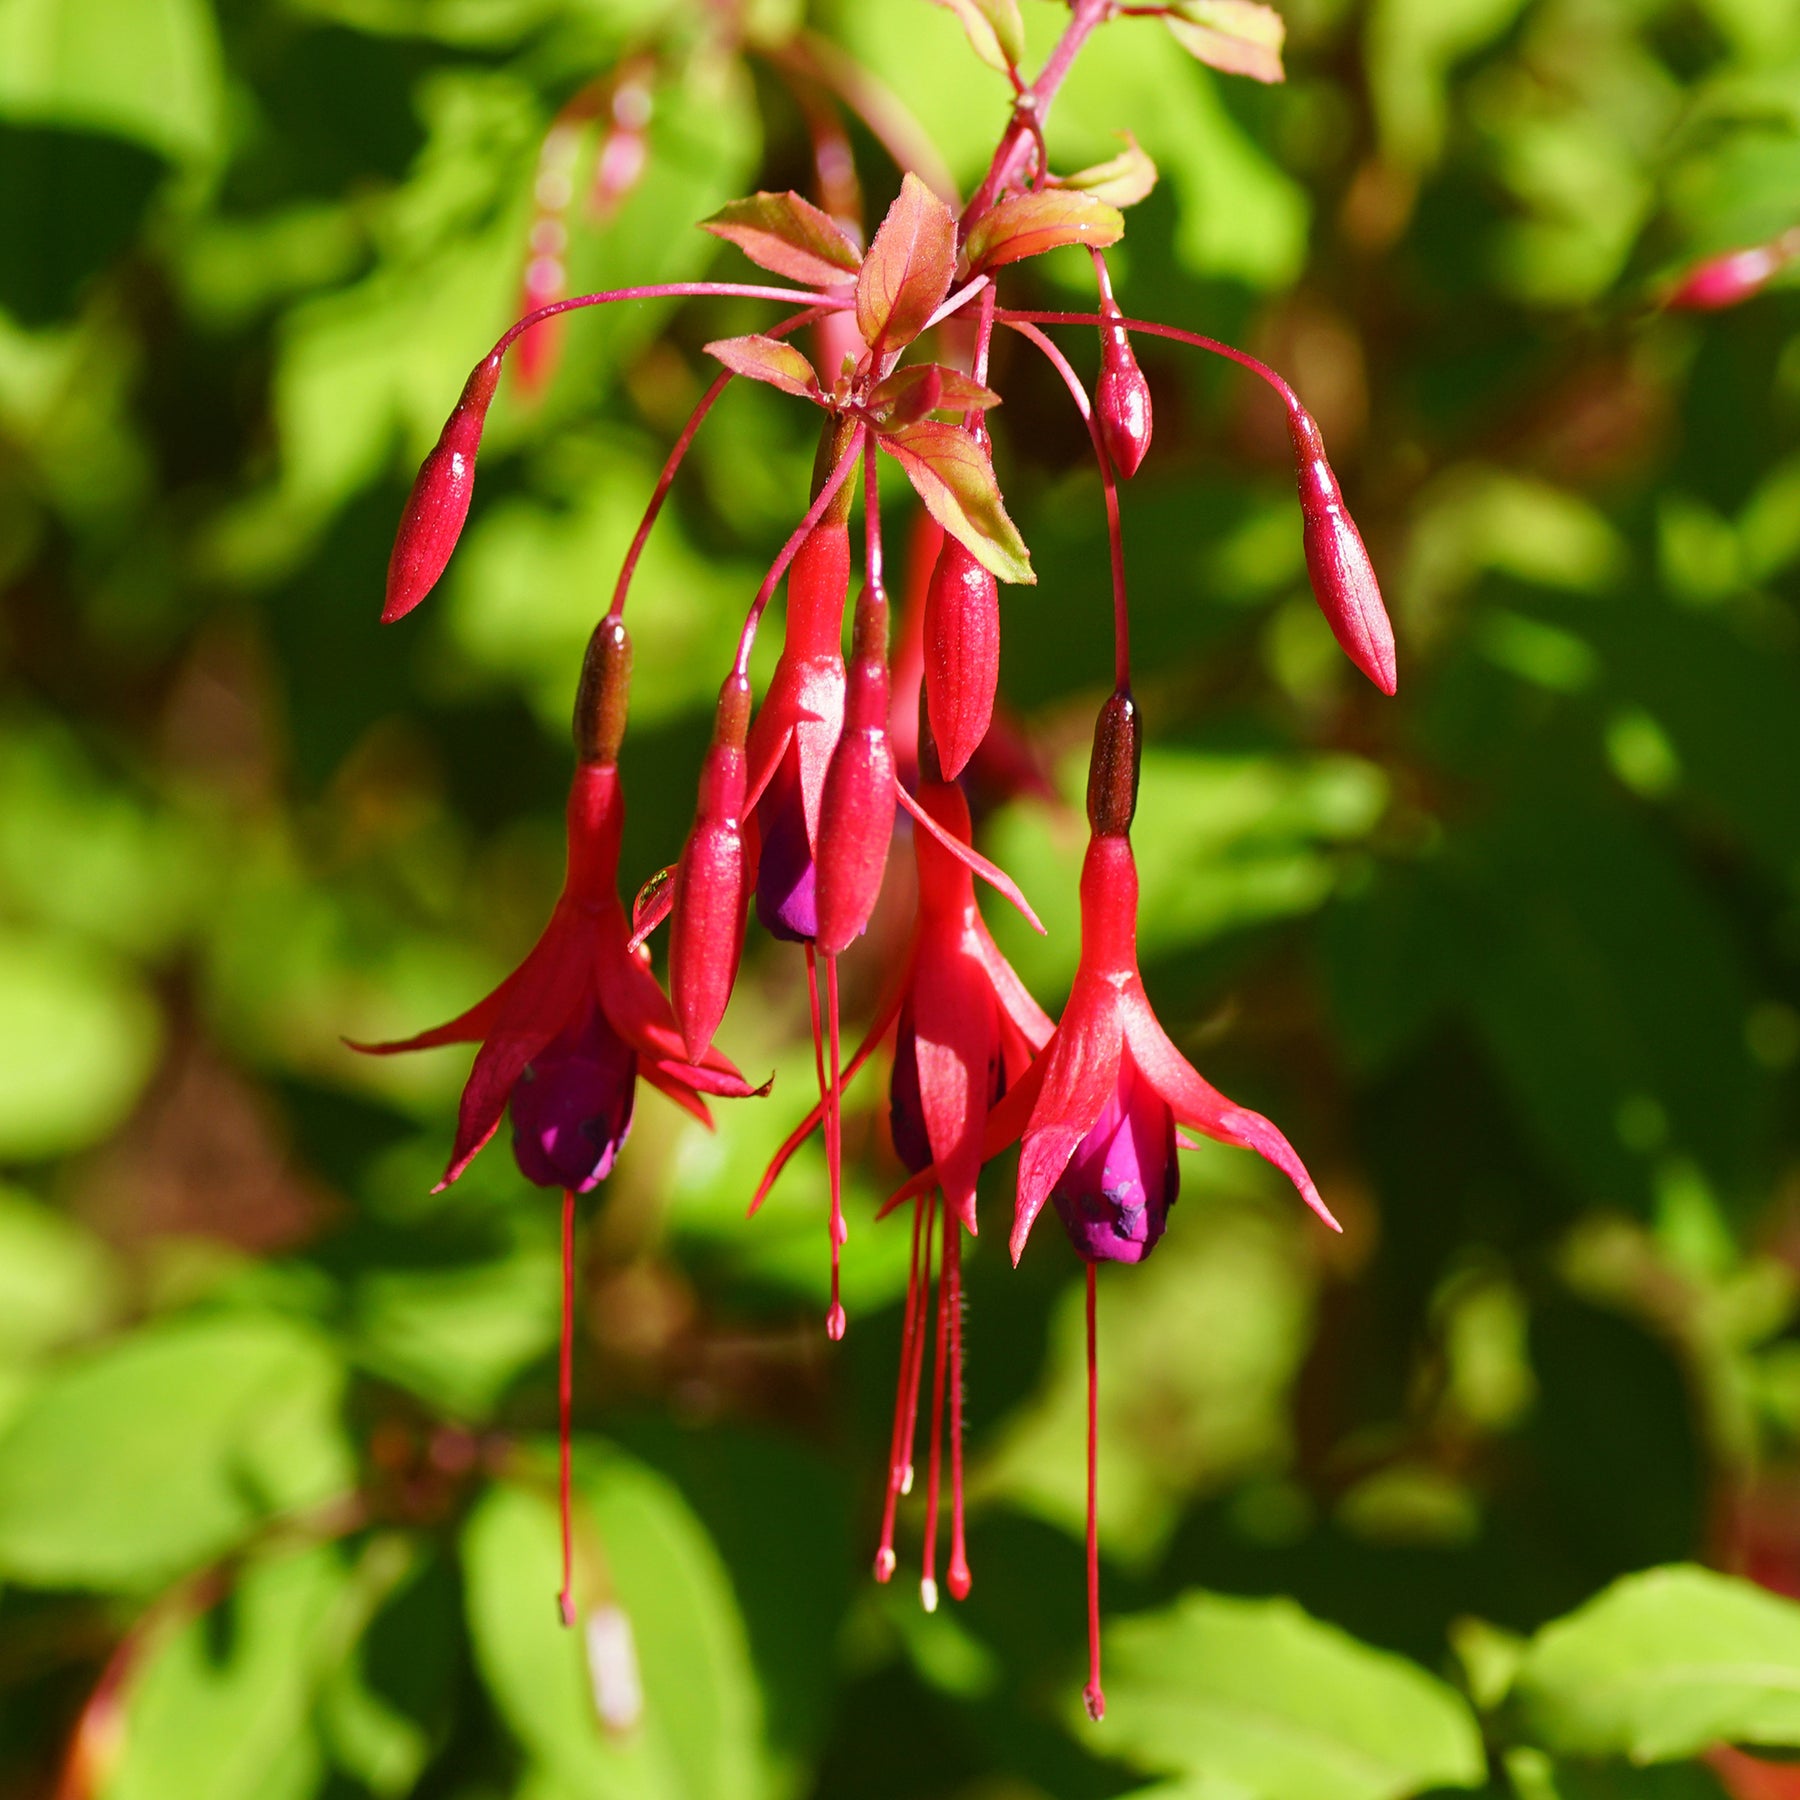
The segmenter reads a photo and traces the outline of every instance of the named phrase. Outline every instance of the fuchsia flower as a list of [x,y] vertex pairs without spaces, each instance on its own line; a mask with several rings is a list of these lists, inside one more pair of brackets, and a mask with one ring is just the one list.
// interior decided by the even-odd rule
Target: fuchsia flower
[[1706,259],[1688,271],[1667,297],[1666,305],[1679,310],[1714,311],[1736,306],[1760,293],[1800,252],[1800,227],[1763,244],[1735,250]]

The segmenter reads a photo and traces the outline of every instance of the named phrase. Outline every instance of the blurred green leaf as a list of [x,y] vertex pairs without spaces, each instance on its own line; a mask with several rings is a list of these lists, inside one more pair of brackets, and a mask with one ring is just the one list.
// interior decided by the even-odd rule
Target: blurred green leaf
[[1395,1800],[1439,1787],[1474,1787],[1485,1779],[1486,1765],[1475,1720],[1455,1692],[1402,1658],[1369,1647],[1308,1615],[1288,1600],[1250,1601],[1190,1592],[1165,1613],[1120,1619],[1109,1629],[1106,1647],[1107,1730],[1113,1747],[1142,1767],[1237,1783],[1259,1800]]
[[0,1574],[35,1585],[149,1590],[241,1544],[262,1522],[341,1498],[353,1488],[354,1472],[338,1416],[342,1368],[325,1343],[310,1331],[265,1315],[172,1320],[72,1361],[37,1386],[0,1441]]
[[114,1301],[118,1276],[103,1246],[73,1220],[15,1190],[0,1188],[0,1362],[37,1355],[90,1331],[105,1319]]

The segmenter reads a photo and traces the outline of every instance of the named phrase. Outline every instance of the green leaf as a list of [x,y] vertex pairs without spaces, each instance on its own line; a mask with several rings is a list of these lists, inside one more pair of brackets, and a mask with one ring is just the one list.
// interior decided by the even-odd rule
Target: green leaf
[[879,445],[899,461],[930,514],[999,580],[1028,584],[1036,581],[1027,549],[1005,509],[986,449],[972,434],[959,425],[923,420],[878,434]]
[[157,1017],[148,999],[121,966],[62,936],[0,932],[0,1158],[29,1159],[65,1152],[98,1141],[122,1123],[151,1072],[158,1045]]
[[23,123],[39,123],[102,131],[137,140],[177,162],[207,159],[219,149],[224,97],[220,52],[212,7],[203,0],[0,0],[0,117]]
[[757,333],[705,344],[704,349],[736,373],[805,399],[819,400],[821,396],[818,378],[809,360],[796,346]]
[[1401,1657],[1376,1650],[1310,1617],[1289,1599],[1257,1601],[1191,1593],[1166,1612],[1125,1619],[1109,1630],[1105,1661],[1108,1748],[1149,1771],[1235,1782],[1259,1800],[1397,1800],[1433,1787],[1476,1787],[1487,1773],[1479,1732],[1464,1702],[1451,1689]]
[[663,1478],[616,1453],[584,1446],[580,1456],[577,1543],[586,1553],[577,1583],[584,1624],[601,1605],[622,1610],[635,1651],[642,1706],[635,1726],[609,1732],[600,1725],[582,1630],[563,1629],[554,1602],[559,1554],[556,1513],[550,1495],[508,1485],[491,1490],[476,1508],[463,1537],[467,1606],[477,1661],[495,1702],[525,1749],[572,1794],[602,1794],[617,1800],[749,1800],[761,1790],[760,1701],[730,1581],[703,1529]]
[[832,288],[858,272],[863,259],[855,243],[834,219],[796,193],[762,192],[731,202],[700,224],[702,229],[737,245],[750,259],[765,269],[812,286]]
[[100,1242],[69,1218],[10,1189],[0,1188],[0,1361],[34,1355],[93,1329],[107,1314],[117,1277]]
[[916,337],[947,294],[955,271],[956,220],[949,207],[910,171],[865,256],[856,289],[856,322],[867,346],[877,354],[902,348]]
[[1112,158],[1056,180],[1059,188],[1083,192],[1116,208],[1131,207],[1146,198],[1156,185],[1158,172],[1154,162],[1129,131],[1118,133],[1126,145],[1125,149]]
[[1016,0],[933,0],[939,5],[954,13],[961,22],[973,48],[981,59],[1003,74],[1016,69],[1024,54],[1024,27]]
[[1243,75],[1265,83],[1277,83],[1286,79],[1281,56],[1286,25],[1275,9],[1252,0],[1175,0],[1165,21],[1178,42],[1201,62],[1227,73]]
[[971,274],[1033,257],[1070,244],[1106,248],[1123,236],[1124,222],[1119,210],[1091,194],[1060,188],[1014,196],[999,203],[974,225],[966,246]]
[[871,392],[869,399],[870,410],[890,416],[896,423],[910,423],[938,411],[986,410],[1001,405],[1001,397],[962,372],[937,363],[909,364],[894,371]]
[[1800,1746],[1800,1606],[1743,1580],[1688,1565],[1674,1565],[1623,1578],[1571,1615],[1543,1628],[1532,1641],[1513,1689],[1523,1731],[1555,1755],[1628,1758],[1644,1764],[1691,1757],[1720,1741],[1769,1746]]
[[148,1329],[70,1364],[36,1387],[0,1442],[0,1573],[32,1584],[131,1590],[151,1589],[235,1547],[268,1518],[312,1507],[349,1491],[355,1473],[337,1414],[342,1369],[323,1341],[301,1327],[272,1318],[244,1316],[182,1321]]

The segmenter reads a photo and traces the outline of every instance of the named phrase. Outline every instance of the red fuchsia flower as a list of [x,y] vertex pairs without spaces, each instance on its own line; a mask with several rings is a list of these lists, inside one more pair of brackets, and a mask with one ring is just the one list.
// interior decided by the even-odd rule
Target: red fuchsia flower
[[1800,227],[1765,244],[1741,249],[1706,259],[1687,272],[1669,295],[1666,304],[1675,309],[1708,311],[1725,309],[1740,304],[1761,292],[1778,273],[1800,254]]
[[564,1293],[562,1387],[564,1584],[560,1600],[565,1623],[572,1623],[568,1466],[574,1198],[603,1182],[630,1131],[639,1076],[708,1125],[707,1095],[742,1097],[755,1091],[716,1050],[692,1060],[646,957],[629,949],[630,930],[615,885],[624,810],[617,758],[625,723],[631,652],[624,624],[609,614],[590,643],[576,706],[577,767],[567,809],[568,861],[563,890],[545,930],[523,963],[483,1000],[451,1022],[402,1041],[353,1046],[376,1055],[462,1043],[481,1044],[463,1094],[450,1162],[435,1192],[454,1182],[493,1135],[510,1104],[515,1158],[528,1181],[564,1191]]
[[[965,1598],[970,1585],[963,1524],[960,1235],[976,1232],[976,1184],[991,1110],[1050,1035],[1051,1024],[997,948],[978,911],[970,866],[949,845],[968,846],[971,834],[968,806],[959,788],[941,779],[928,733],[920,743],[925,767],[916,804],[927,821],[913,835],[920,901],[911,943],[862,1043],[842,1075],[846,1086],[891,1030],[896,1034],[889,1106],[894,1147],[914,1176],[888,1205],[913,1202],[913,1250],[902,1331],[902,1348],[876,1576],[885,1583],[895,1571],[894,1536],[897,1502],[914,1485],[914,1446],[932,1298],[932,1264],[942,1197],[929,1467],[921,1596],[928,1611],[938,1604],[936,1552],[946,1396],[950,1407],[951,1542],[946,1581],[954,1598]],[[829,1113],[823,1100],[790,1136],[771,1163],[752,1203],[754,1213],[795,1151]]]

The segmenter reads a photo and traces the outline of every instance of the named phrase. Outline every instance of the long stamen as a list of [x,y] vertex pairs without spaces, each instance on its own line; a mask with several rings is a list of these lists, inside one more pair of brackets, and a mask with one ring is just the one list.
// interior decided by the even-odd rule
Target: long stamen
[[910,1367],[907,1380],[906,1424],[904,1438],[904,1461],[900,1490],[902,1496],[910,1495],[915,1481],[915,1449],[918,1406],[921,1391],[926,1339],[926,1318],[931,1288],[937,1192],[934,1188],[926,1198],[924,1223],[920,1300],[910,1351]]
[[[824,1116],[825,1142],[831,1193],[830,1235],[831,1297],[827,1317],[827,1334],[834,1339],[842,1338],[843,1319],[839,1296],[839,1265],[840,1253],[839,1210],[840,1203],[838,1141],[836,1135],[833,1102],[839,1083],[836,1068],[835,1030],[833,1036],[833,1066],[828,1074],[826,1059],[826,1032],[817,967],[817,948],[809,941],[805,946],[810,1016],[817,1082]],[[828,983],[835,973],[828,962]]]
[[1098,1396],[1096,1336],[1096,1265],[1091,1261],[1086,1264],[1086,1303],[1088,1406],[1086,1538],[1090,1676],[1083,1697],[1089,1718],[1097,1724],[1105,1715],[1105,1699],[1101,1684],[1100,1653],[1100,1600],[1096,1497],[1097,1493]]
[[909,1276],[903,1320],[880,1541],[875,1561],[875,1579],[885,1583],[893,1575],[897,1561],[893,1545],[896,1509],[911,1448],[902,1444],[909,1422],[906,1403],[910,1382],[913,1340],[921,1304],[919,1288],[921,1233],[925,1207],[923,1201],[915,1201]]
[[959,1602],[967,1597],[972,1583],[966,1552],[963,1489],[963,1313],[960,1254],[961,1223],[951,1209],[945,1208],[945,1266],[943,1279],[950,1319],[950,1442],[952,1509],[952,1536],[946,1583],[952,1596]]
[[1107,516],[1114,603],[1115,685],[1122,689],[1130,686],[1129,620],[1117,482],[1088,395],[1078,376],[1056,345],[1022,315],[998,314],[998,318],[1032,342],[1053,366],[1066,385],[1088,429],[1099,468]]
[[938,1602],[938,1585],[936,1579],[936,1545],[940,1496],[944,1405],[947,1381],[949,1272],[954,1251],[953,1233],[959,1228],[954,1212],[947,1204],[943,1210],[944,1247],[938,1288],[934,1356],[934,1378],[930,1450],[922,1560],[921,1599],[926,1612],[935,1612]]
[[829,1069],[827,1149],[829,1164],[831,1215],[831,1300],[827,1318],[828,1336],[835,1341],[843,1337],[847,1320],[840,1298],[840,1262],[847,1231],[842,1202],[842,1138],[838,986],[835,954],[825,953],[826,1002],[829,1054]]
[[565,1188],[563,1198],[561,1251],[563,1284],[559,1368],[559,1496],[562,1572],[562,1584],[558,1599],[559,1617],[566,1628],[576,1623],[572,1574],[571,1437],[573,1325],[575,1290],[574,1252],[575,1192]]

